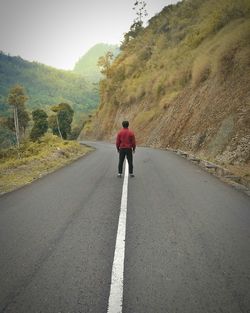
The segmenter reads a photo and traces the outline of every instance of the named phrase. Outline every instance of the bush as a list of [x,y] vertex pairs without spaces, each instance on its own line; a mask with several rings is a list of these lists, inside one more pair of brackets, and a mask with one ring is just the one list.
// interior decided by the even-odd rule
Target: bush
[[201,57],[196,60],[195,61],[192,70],[192,84],[195,88],[196,87],[201,83],[207,80],[208,79],[211,72],[211,65],[208,56],[204,55],[201,56]]
[[42,109],[38,109],[32,112],[32,116],[34,121],[34,125],[31,131],[30,136],[30,137],[32,141],[36,141],[37,140],[47,132],[48,128],[48,122],[47,120],[48,116],[45,111],[42,110]]
[[16,142],[16,138],[14,132],[9,129],[8,128],[1,125],[0,126],[0,149],[4,148],[8,148],[10,146],[15,144]]
[[136,124],[140,127],[141,126],[143,126],[149,122],[153,119],[156,113],[155,110],[151,109],[153,110],[145,111],[141,112],[135,117],[134,122]]

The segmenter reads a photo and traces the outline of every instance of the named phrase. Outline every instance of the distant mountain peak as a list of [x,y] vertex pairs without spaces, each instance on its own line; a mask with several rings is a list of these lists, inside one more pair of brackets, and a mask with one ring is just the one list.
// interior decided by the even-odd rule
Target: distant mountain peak
[[27,106],[30,111],[39,108],[49,110],[50,105],[65,102],[71,104],[75,112],[89,112],[97,107],[99,99],[98,93],[92,83],[88,81],[80,75],[71,71],[61,70],[36,62],[32,62],[25,60],[18,56],[13,56],[0,52],[0,116],[9,116],[9,106],[6,102],[9,90],[13,85],[20,84],[25,88],[28,94],[29,98],[27,102]]
[[97,65],[98,59],[109,51],[113,52],[114,56],[118,55],[119,51],[119,46],[105,43],[98,43],[95,45],[86,52],[76,63],[73,71],[83,76],[89,81],[93,82],[97,82],[103,77]]

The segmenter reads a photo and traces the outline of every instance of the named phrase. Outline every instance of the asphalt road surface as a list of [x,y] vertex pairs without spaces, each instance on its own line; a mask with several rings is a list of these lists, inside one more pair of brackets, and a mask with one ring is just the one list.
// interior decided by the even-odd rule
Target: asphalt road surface
[[[135,177],[128,179],[127,208],[122,313],[250,313],[250,197],[232,188],[188,161],[170,152],[139,147],[134,157]],[[0,312],[17,313],[100,313],[107,313],[108,307],[113,263],[124,178],[116,178],[118,155],[113,144],[93,143],[97,150],[66,167],[46,176],[16,191],[0,196]]]

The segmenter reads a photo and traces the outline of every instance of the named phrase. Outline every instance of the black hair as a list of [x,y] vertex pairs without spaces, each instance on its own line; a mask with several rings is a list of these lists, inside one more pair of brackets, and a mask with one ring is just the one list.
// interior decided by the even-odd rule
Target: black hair
[[124,128],[128,128],[129,124],[129,122],[128,121],[124,121],[123,120],[122,125]]

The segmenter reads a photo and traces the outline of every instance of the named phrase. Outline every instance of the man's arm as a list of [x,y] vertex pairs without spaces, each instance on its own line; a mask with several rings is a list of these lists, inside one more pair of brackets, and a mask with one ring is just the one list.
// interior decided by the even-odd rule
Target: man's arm
[[118,132],[116,140],[116,146],[118,153],[120,149],[120,142],[121,144],[120,135]]
[[132,133],[132,148],[135,153],[136,146],[136,142],[134,133]]

